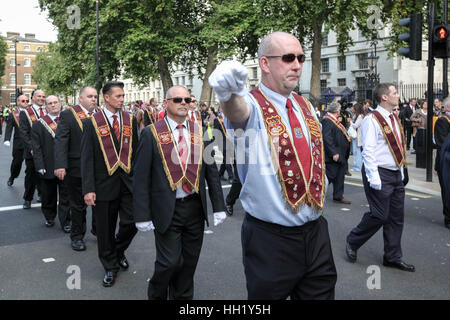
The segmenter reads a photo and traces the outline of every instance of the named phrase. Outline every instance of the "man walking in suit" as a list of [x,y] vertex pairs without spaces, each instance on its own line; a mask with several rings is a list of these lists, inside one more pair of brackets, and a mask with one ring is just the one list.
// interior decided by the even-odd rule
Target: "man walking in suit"
[[436,122],[434,132],[434,136],[435,142],[437,146],[437,151],[435,163],[435,169],[438,173],[439,183],[441,187],[441,194],[443,206],[444,224],[446,228],[450,229],[450,217],[449,204],[446,200],[447,194],[450,190],[446,189],[444,182],[442,168],[442,164],[440,163],[441,157],[441,150],[444,143],[446,139],[450,132],[450,97],[448,97],[443,101],[444,109],[444,113],[440,116]]
[[17,99],[17,108],[13,111],[11,111],[7,122],[4,139],[4,145],[9,147],[12,133],[14,128],[13,148],[12,153],[13,158],[11,163],[10,172],[10,176],[7,182],[7,186],[12,186],[15,179],[19,176],[24,158],[24,144],[20,134],[19,125],[20,121],[19,116],[21,111],[26,109],[28,105],[29,101],[28,97],[24,95],[20,95]]
[[[416,99],[410,99],[409,105],[405,108],[404,113],[405,128],[406,140],[406,149],[409,150],[410,148],[411,138],[413,130],[412,123],[411,119],[410,119],[414,112],[416,111],[417,101]],[[414,147],[414,142],[413,145]]]
[[333,183],[333,201],[345,204],[351,204],[351,202],[343,197],[344,193],[344,188],[345,174],[347,170],[347,160],[349,153],[351,140],[344,126],[337,119],[342,108],[338,102],[332,102],[327,109],[327,113],[322,120],[322,130],[324,142],[325,154],[325,161],[326,173],[329,183]]
[[358,226],[353,229],[347,237],[346,252],[349,262],[355,262],[357,257],[357,250],[383,226],[384,250],[383,265],[414,273],[415,267],[402,261],[401,239],[404,219],[405,180],[407,176],[406,165],[406,152],[404,142],[404,135],[401,131],[400,121],[397,116],[392,113],[393,108],[398,105],[399,94],[394,84],[388,83],[381,83],[375,87],[373,94],[375,102],[379,105],[370,115],[366,116],[362,123],[363,159],[362,175],[365,193],[371,210],[365,214]]
[[44,215],[46,221],[45,223],[46,227],[53,227],[55,218],[57,214],[60,222],[61,227],[65,233],[70,233],[70,218],[69,197],[68,188],[66,182],[59,180],[54,174],[54,139],[59,119],[61,108],[61,104],[59,100],[56,96],[50,95],[46,100],[46,107],[47,115],[33,123],[31,132],[34,154],[33,158],[36,170],[40,175],[41,180],[42,204],[41,209]]
[[41,90],[37,89],[32,92],[32,99],[33,105],[21,111],[19,117],[19,128],[22,139],[24,143],[24,156],[26,165],[25,176],[25,190],[23,198],[25,199],[23,206],[24,209],[30,209],[35,190],[37,187],[38,193],[38,201],[40,201],[40,179],[35,169],[33,158],[33,153],[31,135],[31,130],[32,124],[42,117],[46,115],[46,110],[44,106],[45,100],[45,92]]
[[150,124],[155,122],[155,117],[157,101],[156,98],[151,98],[149,102],[149,106],[145,105],[144,114],[144,127],[149,125]]
[[[100,260],[106,272],[102,284],[106,287],[111,287],[114,283],[120,268],[127,269],[129,265],[124,253],[130,244],[137,231],[133,218],[132,174],[131,170],[138,141],[138,129],[136,119],[129,113],[122,111],[124,99],[123,82],[107,82],[102,89],[106,105],[105,108],[83,122],[83,133],[81,143],[81,165],[82,191],[86,205],[95,206],[94,210],[96,215],[98,252]],[[116,236],[115,233],[118,215],[120,217],[119,230]]]
[[[84,238],[86,230],[86,205],[83,197],[80,165],[81,151],[81,139],[83,131],[83,121],[92,115],[96,110],[98,96],[95,88],[89,86],[85,86],[80,90],[79,99],[80,105],[75,106],[61,112],[55,138],[55,169],[54,174],[61,180],[67,181],[69,192],[69,199],[72,223],[70,236],[72,249],[76,251],[82,251],[86,249]],[[91,232],[95,235],[96,230],[94,209],[92,209],[92,228]]]
[[181,86],[174,86],[167,91],[167,117],[142,131],[141,140],[137,151],[133,174],[140,178],[133,181],[134,205],[134,216],[137,228],[141,231],[155,230],[155,241],[157,253],[154,272],[148,286],[148,299],[191,299],[194,294],[193,279],[202,246],[204,230],[204,222],[208,223],[207,213],[205,179],[208,183],[210,197],[214,212],[215,226],[226,218],[223,195],[215,163],[207,165],[203,159],[203,150],[202,129],[199,123],[186,119],[191,101],[188,90]]

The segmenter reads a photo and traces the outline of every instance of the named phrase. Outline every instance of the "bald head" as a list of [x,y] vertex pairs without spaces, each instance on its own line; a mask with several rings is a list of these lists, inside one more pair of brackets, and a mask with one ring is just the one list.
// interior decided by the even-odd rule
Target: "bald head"
[[20,95],[17,99],[16,101],[18,106],[22,108],[26,108],[27,107],[29,103],[29,99],[28,97],[24,95]]
[[267,35],[262,38],[258,48],[258,59],[261,59],[262,56],[273,55],[275,52],[276,48],[280,46],[284,41],[294,39],[299,43],[298,39],[292,35],[288,33],[280,31],[276,31]]
[[183,89],[188,92],[189,95],[189,93],[187,89],[183,86],[179,85],[175,85],[168,89],[168,90],[166,94],[166,99],[169,99],[173,97],[173,94],[176,90],[178,93],[179,89]]

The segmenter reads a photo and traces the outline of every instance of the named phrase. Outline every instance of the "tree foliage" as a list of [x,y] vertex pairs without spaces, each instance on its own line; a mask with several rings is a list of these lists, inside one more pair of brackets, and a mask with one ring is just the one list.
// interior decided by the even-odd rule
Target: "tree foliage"
[[6,61],[6,57],[8,49],[6,41],[0,35],[0,88],[2,84],[2,77],[4,76]]

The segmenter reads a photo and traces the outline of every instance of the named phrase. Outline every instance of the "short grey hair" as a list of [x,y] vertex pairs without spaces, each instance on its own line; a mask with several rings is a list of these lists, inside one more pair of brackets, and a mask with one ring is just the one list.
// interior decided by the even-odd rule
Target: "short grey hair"
[[445,98],[443,102],[443,106],[446,106],[444,107],[449,106],[450,106],[450,97],[446,97],[448,98]]
[[341,104],[335,101],[331,103],[327,106],[326,112],[333,113],[335,113],[341,110]]
[[50,96],[46,97],[45,101],[46,105],[48,103],[48,99],[51,97],[53,97],[57,98],[58,102],[58,103],[62,105],[61,101],[59,97],[55,95],[48,95]]

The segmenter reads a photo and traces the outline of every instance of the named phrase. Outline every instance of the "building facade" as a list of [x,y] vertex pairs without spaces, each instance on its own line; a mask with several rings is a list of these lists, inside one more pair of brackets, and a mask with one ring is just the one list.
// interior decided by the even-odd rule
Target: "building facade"
[[[33,90],[37,88],[37,85],[32,78],[33,68],[35,66],[37,53],[47,48],[49,42],[39,40],[35,38],[35,34],[27,33],[22,37],[20,33],[12,32],[7,32],[6,37],[3,37],[7,44],[8,50],[6,57],[5,73],[2,79],[0,105],[16,105],[15,89],[17,80],[17,89],[30,98]],[[17,62],[15,58],[17,55]]]

